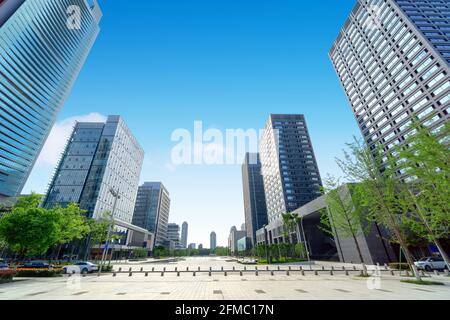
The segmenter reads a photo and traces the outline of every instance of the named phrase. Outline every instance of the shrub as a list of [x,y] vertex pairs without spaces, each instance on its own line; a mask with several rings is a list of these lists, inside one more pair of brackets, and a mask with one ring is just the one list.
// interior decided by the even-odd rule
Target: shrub
[[396,270],[410,270],[409,264],[407,263],[389,263],[389,268]]
[[16,277],[56,277],[61,276],[63,272],[62,269],[17,269],[16,273]]
[[9,270],[0,270],[0,284],[3,283],[11,282],[13,279],[14,274],[15,276],[15,271],[13,270],[7,269]]
[[103,266],[102,267],[102,273],[105,272],[105,273],[110,272],[114,271],[113,270],[113,265],[105,265]]

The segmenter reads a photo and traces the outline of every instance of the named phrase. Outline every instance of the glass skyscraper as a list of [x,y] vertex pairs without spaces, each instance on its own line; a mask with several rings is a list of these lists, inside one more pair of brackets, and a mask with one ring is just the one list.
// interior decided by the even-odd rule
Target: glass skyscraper
[[181,242],[182,248],[187,248],[188,230],[188,224],[187,222],[183,222],[182,226],[181,237]]
[[261,168],[260,156],[256,153],[247,153],[242,168],[243,191],[244,199],[245,221],[245,229],[247,233],[247,237],[252,240],[252,244],[256,244],[256,231],[268,223],[266,203],[264,188],[264,183]]
[[[0,197],[13,197],[20,194],[25,183],[61,108],[66,100],[99,32],[101,12],[95,0],[91,6],[86,0],[1,0],[0,5],[0,171]],[[75,23],[73,29],[70,24],[71,13],[70,6],[76,6],[80,9],[81,17],[72,17],[80,21],[79,29]]]
[[375,144],[381,144],[386,152],[396,145],[402,144],[409,135],[414,133],[410,127],[415,114],[423,124],[435,131],[449,120],[450,88],[450,0],[371,0],[358,1],[333,46],[329,54],[349,101],[356,119],[367,144],[373,148]]
[[161,182],[146,182],[139,187],[133,217],[133,224],[149,231],[155,234],[155,246],[168,246],[168,224],[170,209],[170,198],[169,193]]
[[120,116],[109,116],[106,123],[82,122],[77,123],[70,138],[54,175],[43,203],[44,207],[65,206],[71,203],[78,203],[82,209],[87,210],[88,217],[99,218],[104,212],[113,212],[114,197],[110,190],[118,193],[120,197],[114,212],[114,219],[130,224],[132,220],[144,155],[143,150],[130,131]]
[[320,196],[322,183],[313,148],[304,116],[300,114],[272,114],[266,124],[260,144],[260,153],[267,208],[268,220],[271,223],[281,219],[282,214],[291,212]]

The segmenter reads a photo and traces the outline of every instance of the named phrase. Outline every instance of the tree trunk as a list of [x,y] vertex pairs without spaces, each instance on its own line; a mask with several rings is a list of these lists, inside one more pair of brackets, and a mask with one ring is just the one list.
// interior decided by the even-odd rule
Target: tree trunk
[[450,271],[450,267],[449,258],[447,254],[443,248],[439,240],[436,240],[435,243],[441,255],[444,260],[448,270]]

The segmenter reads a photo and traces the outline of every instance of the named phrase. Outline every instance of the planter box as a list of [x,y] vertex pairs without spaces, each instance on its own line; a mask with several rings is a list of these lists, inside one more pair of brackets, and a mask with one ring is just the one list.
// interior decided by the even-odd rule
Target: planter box
[[8,269],[6,270],[0,270],[0,284],[3,283],[11,282],[12,281],[14,276],[16,272],[13,270]]

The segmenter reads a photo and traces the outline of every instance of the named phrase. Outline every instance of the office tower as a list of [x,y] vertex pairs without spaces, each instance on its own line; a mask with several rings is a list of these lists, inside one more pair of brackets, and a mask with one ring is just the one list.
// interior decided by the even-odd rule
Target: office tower
[[[97,218],[106,212],[114,212],[114,218],[128,224],[132,222],[133,213],[144,155],[143,150],[123,120],[120,116],[108,116],[106,123],[88,122],[80,122],[76,124],[67,144],[52,180],[43,203],[44,207],[65,206],[73,202],[79,204],[82,209],[86,210],[89,217]],[[118,192],[119,198],[114,209],[114,192]]]
[[191,243],[190,245],[189,243],[188,249],[196,249],[196,244],[195,243]]
[[174,223],[169,223],[168,226],[168,240],[172,242],[173,242],[175,250],[176,249],[181,249],[182,247],[181,241],[180,238],[180,227],[178,224]]
[[[0,5],[0,111],[1,118],[0,127],[0,199],[7,197],[14,197],[20,194],[49,133],[98,35],[101,12],[96,2],[91,6],[84,0],[1,0]],[[81,9],[81,28],[68,28],[66,11],[73,4]]]
[[243,230],[238,231],[235,225],[230,229],[230,233],[228,239],[228,246],[230,250],[232,253],[236,253],[238,250],[238,241],[241,239],[246,237],[246,232],[247,231]]
[[242,172],[245,218],[245,229],[247,232],[247,237],[251,240],[252,244],[256,243],[256,231],[268,223],[266,203],[263,178],[261,171],[260,155],[256,153],[246,153],[244,163],[242,166]]
[[199,244],[198,247],[199,250],[203,250],[203,244]]
[[182,248],[187,248],[188,230],[188,224],[187,222],[183,222],[182,226],[181,237],[181,244]]
[[413,115],[417,116],[421,122],[433,130],[438,128],[449,120],[450,90],[450,3],[446,1],[371,0],[366,2],[358,1],[329,53],[331,59],[350,103],[355,117],[366,142],[372,148],[377,144],[381,144],[386,152],[397,144],[403,144],[406,137],[414,133],[410,128]]
[[155,234],[155,246],[168,246],[168,224],[170,208],[170,197],[168,191],[161,182],[145,182],[140,188],[139,186],[133,218],[133,224],[143,228]]
[[308,130],[304,116],[300,114],[272,114],[267,121],[260,144],[261,167],[263,178],[268,218],[269,223],[280,220],[283,213],[291,212],[321,195],[321,179]]
[[217,241],[216,234],[213,230],[213,232],[211,232],[210,237],[210,248],[211,250],[215,250],[217,246]]

